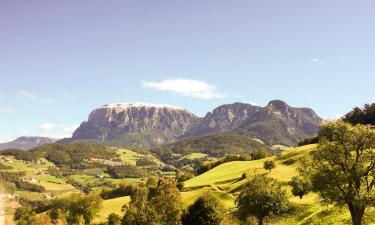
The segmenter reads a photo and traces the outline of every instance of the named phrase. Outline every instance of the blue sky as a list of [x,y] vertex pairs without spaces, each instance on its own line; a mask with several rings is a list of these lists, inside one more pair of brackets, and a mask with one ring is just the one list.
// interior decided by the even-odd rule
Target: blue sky
[[203,0],[107,1],[97,0],[33,1],[1,0],[0,5],[0,142],[22,135],[38,135],[59,137],[70,136],[75,127],[85,120],[92,109],[107,103],[120,102],[143,102],[169,104],[186,108],[200,116],[221,104],[239,101],[250,102],[263,106],[273,99],[281,99],[293,106],[305,106],[313,108],[322,117],[333,118],[367,102],[375,102],[375,92],[373,87],[375,82],[375,5],[374,1],[316,0],[256,0]]

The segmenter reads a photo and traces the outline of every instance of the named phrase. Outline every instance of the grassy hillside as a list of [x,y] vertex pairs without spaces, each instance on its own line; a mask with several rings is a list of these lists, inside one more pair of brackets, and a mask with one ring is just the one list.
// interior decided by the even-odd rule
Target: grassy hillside
[[[235,161],[222,164],[205,173],[184,182],[184,188],[181,194],[182,201],[185,209],[191,204],[200,196],[209,191],[221,199],[225,206],[229,210],[235,210],[235,200],[240,191],[243,184],[255,174],[263,174],[277,179],[283,183],[290,196],[289,200],[294,204],[291,211],[280,217],[269,218],[266,224],[286,225],[293,224],[307,225],[310,224],[350,224],[350,216],[346,208],[342,209],[328,205],[321,204],[317,195],[313,193],[308,194],[302,200],[291,195],[290,188],[287,183],[296,174],[296,170],[301,160],[316,149],[316,145],[308,145],[296,148],[285,149],[280,155],[253,161]],[[83,170],[81,174],[76,174],[60,177],[45,173],[49,167],[57,167],[53,163],[43,158],[39,163],[30,163],[22,160],[18,160],[11,156],[1,156],[2,164],[13,167],[6,171],[27,171],[25,178],[31,178],[35,179],[37,184],[43,185],[46,189],[43,193],[37,193],[18,190],[15,192],[21,196],[32,198],[38,198],[52,194],[59,195],[63,195],[80,190],[67,183],[68,179],[72,179],[77,183],[84,185],[101,185],[107,182],[114,184],[126,181],[129,183],[145,182],[145,180],[137,179],[114,179],[109,177],[99,178],[95,174],[102,174],[103,170],[100,168],[91,168]],[[103,202],[103,206],[94,221],[95,223],[105,222],[110,213],[122,214],[121,210],[122,206],[130,201],[129,196],[105,200]],[[132,151],[124,149],[116,149],[117,153],[122,161],[134,164],[139,158],[152,156],[145,155]],[[277,167],[270,172],[263,169],[264,160],[274,159]],[[365,219],[366,224],[375,224],[374,209],[371,209],[366,212]],[[206,154],[192,153],[184,156],[187,158],[199,158],[206,157]],[[233,217],[229,224],[240,224]],[[247,178],[243,179],[243,174],[247,174]]]
[[268,148],[266,145],[258,140],[245,135],[241,135],[230,133],[226,133],[222,134],[197,137],[187,138],[177,142],[152,150],[153,153],[160,154],[164,152],[170,151],[176,154],[187,155],[194,153],[202,153],[207,154],[211,156],[221,156],[226,154],[230,154],[249,153],[253,150],[257,148]]

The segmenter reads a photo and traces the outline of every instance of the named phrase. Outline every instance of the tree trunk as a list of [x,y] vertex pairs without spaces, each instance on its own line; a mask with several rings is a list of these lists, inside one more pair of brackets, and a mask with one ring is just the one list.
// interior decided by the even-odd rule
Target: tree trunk
[[261,217],[263,218],[258,218],[258,225],[263,225],[263,219],[265,218]]
[[299,196],[301,200],[303,198],[303,194],[302,194]]
[[361,225],[362,223],[362,219],[365,211],[365,207],[357,207],[352,204],[348,204],[348,205],[350,212],[352,220],[352,224],[355,225]]

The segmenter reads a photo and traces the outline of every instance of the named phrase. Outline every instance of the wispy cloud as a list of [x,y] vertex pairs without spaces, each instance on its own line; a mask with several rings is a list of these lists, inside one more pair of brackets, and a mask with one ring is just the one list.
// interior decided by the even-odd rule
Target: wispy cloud
[[59,128],[64,128],[64,125],[63,124],[59,124],[47,122],[42,124],[39,127],[40,129],[44,131],[48,131],[53,130]]
[[54,135],[54,136],[65,137],[71,135],[79,126],[75,124],[70,125],[66,125],[61,123],[55,123],[47,122],[39,125],[39,129],[43,132],[48,134],[49,133],[53,132],[54,133],[58,133],[58,135]]
[[176,93],[184,96],[196,98],[209,100],[210,99],[224,98],[226,95],[218,91],[216,85],[209,84],[204,81],[199,80],[183,79],[166,79],[168,80],[163,80],[159,82],[153,82],[141,81],[143,88],[149,88],[161,91],[168,92]]
[[18,93],[23,97],[29,100],[40,103],[47,104],[52,104],[56,103],[56,100],[53,98],[46,98],[40,97],[30,92],[23,90]]
[[315,58],[310,61],[312,65],[313,64],[321,64],[321,65],[325,64],[325,61],[318,58]]

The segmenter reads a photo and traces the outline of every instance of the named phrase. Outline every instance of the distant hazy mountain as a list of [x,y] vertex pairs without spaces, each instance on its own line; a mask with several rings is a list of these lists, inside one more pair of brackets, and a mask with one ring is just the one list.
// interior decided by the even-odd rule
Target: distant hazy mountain
[[5,143],[1,143],[0,146],[0,150],[7,149],[15,149],[28,150],[35,147],[46,144],[52,143],[57,141],[57,139],[55,139],[44,137],[20,137],[15,140]]
[[187,110],[171,106],[150,104],[110,104],[94,110],[90,114],[88,120],[82,123],[79,128],[75,131],[72,138],[62,141],[67,143],[81,141],[86,141],[110,144],[129,147],[147,149],[152,148],[177,141],[188,137],[212,135],[222,133],[234,133],[257,138],[270,145],[275,144],[281,144],[291,146],[296,144],[305,137],[313,135],[318,131],[322,119],[311,109],[307,108],[298,108],[292,107],[280,100],[273,100],[265,107],[254,106],[246,103],[236,103],[223,105],[218,107],[211,112],[207,113],[205,117],[199,118]]

